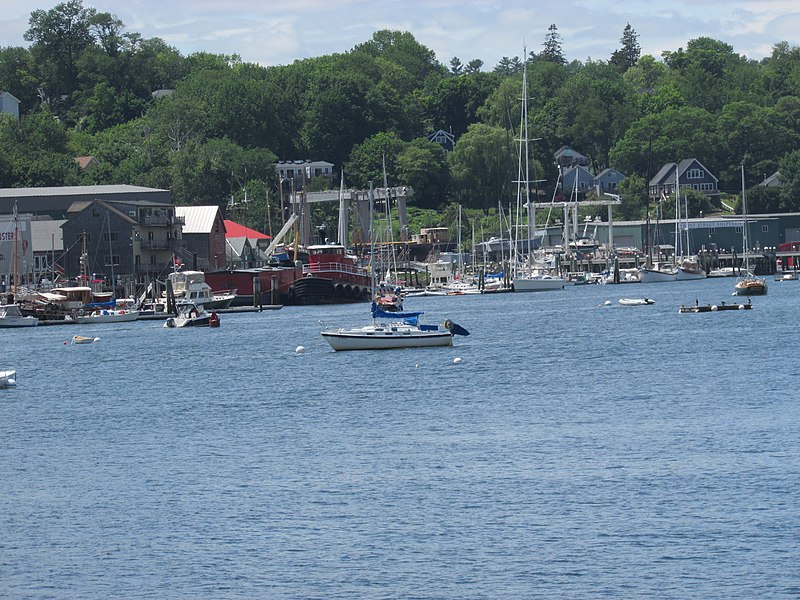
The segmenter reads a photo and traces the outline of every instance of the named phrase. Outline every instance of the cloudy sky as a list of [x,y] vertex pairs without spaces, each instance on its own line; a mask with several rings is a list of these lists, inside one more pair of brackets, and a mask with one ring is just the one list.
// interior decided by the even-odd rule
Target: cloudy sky
[[[800,2],[793,0],[476,0],[468,2],[452,0],[221,0],[84,0],[83,5],[117,15],[128,30],[140,33],[144,38],[159,37],[186,55],[198,51],[240,55],[244,61],[268,65],[287,64],[299,59],[346,51],[371,38],[373,32],[382,29],[410,31],[418,41],[434,51],[439,61],[446,64],[456,55],[465,63],[474,58],[484,60],[484,69],[489,70],[504,56],[522,56],[523,43],[532,51],[540,50],[549,25],[555,23],[562,37],[562,47],[568,60],[606,60],[617,47],[625,25],[629,22],[638,35],[643,53],[659,57],[662,51],[686,47],[687,41],[705,35],[731,44],[736,52],[758,60],[770,54],[773,45],[781,40],[800,46]],[[58,2],[54,0],[3,0],[0,15],[0,46],[27,46],[23,36],[33,9],[51,10]]]

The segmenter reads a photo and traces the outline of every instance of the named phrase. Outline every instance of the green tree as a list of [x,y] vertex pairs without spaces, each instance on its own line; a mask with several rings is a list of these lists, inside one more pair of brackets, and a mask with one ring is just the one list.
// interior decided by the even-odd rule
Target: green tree
[[444,149],[438,144],[429,141],[425,138],[416,138],[404,146],[397,156],[397,172],[398,184],[411,186],[414,191],[413,204],[425,208],[436,208],[445,202],[449,183],[449,172]]
[[478,123],[470,126],[467,132],[460,138],[453,151],[448,155],[447,160],[452,178],[452,186],[453,198],[464,207],[480,208],[484,210],[496,206],[497,202],[510,200],[509,186],[513,176],[516,172],[516,152],[511,148],[506,130]]
[[0,48],[0,90],[12,93],[20,102],[20,113],[24,114],[32,110],[38,103],[38,78],[36,74],[36,65],[31,54],[27,49],[19,47]]
[[788,211],[796,211],[800,210],[800,150],[796,150],[784,156],[780,161],[780,175],[781,179],[780,196],[782,209]]
[[554,63],[566,66],[567,62],[563,54],[561,36],[558,32],[558,28],[555,24],[551,24],[548,28],[548,33],[543,44],[543,50],[537,55],[531,57],[535,60]]
[[408,185],[409,183],[398,178],[397,159],[407,145],[393,132],[380,132],[365,139],[362,143],[355,145],[344,168],[345,178],[349,185],[364,189],[368,187],[370,179],[380,188],[383,184],[383,169],[385,163],[388,186],[392,187],[398,185]]
[[29,29],[24,33],[24,40],[32,42],[30,50],[41,67],[44,78],[42,82],[43,94],[55,112],[63,117],[68,106],[63,106],[62,97],[71,95],[78,87],[78,60],[83,51],[93,44],[91,23],[96,14],[95,9],[83,7],[81,0],[70,0],[57,5],[49,11],[33,10],[29,20]]
[[638,42],[638,36],[629,23],[627,23],[624,29],[620,42],[623,47],[613,52],[609,62],[623,72],[636,65],[641,55],[641,48]]

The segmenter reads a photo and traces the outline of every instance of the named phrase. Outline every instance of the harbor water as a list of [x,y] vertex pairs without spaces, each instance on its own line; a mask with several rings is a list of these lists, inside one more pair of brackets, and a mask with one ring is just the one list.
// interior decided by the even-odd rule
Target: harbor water
[[[747,301],[732,297],[733,278],[673,283],[569,287],[561,292],[406,299],[406,310],[423,309],[429,323],[451,318],[473,333],[450,348],[335,353],[318,334],[323,326],[353,326],[368,320],[368,305],[287,307],[282,310],[223,315],[220,329],[167,329],[154,322],[0,330],[0,369],[17,369],[18,387],[0,392],[0,597],[11,598],[795,598],[800,596],[800,377],[795,355],[800,281],[770,282],[769,296],[752,298],[754,309],[679,315],[679,305]],[[654,298],[652,306],[620,307],[620,297]],[[101,338],[91,345],[68,344],[74,333]]]

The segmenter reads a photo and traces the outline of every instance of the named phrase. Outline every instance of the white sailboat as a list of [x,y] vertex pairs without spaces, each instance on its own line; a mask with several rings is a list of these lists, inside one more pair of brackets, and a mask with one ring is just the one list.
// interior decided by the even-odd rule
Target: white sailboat
[[[326,329],[321,332],[322,336],[335,351],[354,350],[370,350],[451,346],[455,335],[470,335],[467,331],[448,319],[442,326],[420,324],[419,319],[423,312],[383,312],[372,302],[372,323],[361,327],[333,329]],[[372,297],[375,298],[375,272],[373,267],[374,255],[374,190],[370,182],[370,222],[371,240],[370,265]]]
[[[535,231],[535,213],[531,203],[530,194],[528,133],[527,77],[527,59],[523,63],[523,73],[521,107],[521,118],[518,159],[517,196],[517,220],[521,212],[523,197],[527,213],[528,249],[524,264],[519,255],[519,226],[515,230],[511,245],[512,285],[515,292],[553,291],[563,289],[566,285],[562,278],[552,275],[544,265],[535,264],[535,248],[530,248],[531,240]],[[523,55],[527,57],[526,48]]]
[[744,275],[740,276],[735,284],[733,295],[742,296],[763,295],[767,295],[767,284],[764,278],[757,277],[750,271],[749,254],[748,227],[744,169],[743,163],[741,169],[742,188],[743,242],[743,250],[745,257],[745,271]]

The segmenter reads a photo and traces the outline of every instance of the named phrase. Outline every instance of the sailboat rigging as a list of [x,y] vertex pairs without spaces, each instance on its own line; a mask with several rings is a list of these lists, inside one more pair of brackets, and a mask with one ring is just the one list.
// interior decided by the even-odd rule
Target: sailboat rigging
[[[517,194],[517,223],[519,222],[523,198],[527,212],[527,254],[525,260],[525,267],[520,256],[519,239],[519,223],[511,235],[511,260],[514,291],[523,292],[560,290],[564,288],[565,284],[564,280],[551,274],[542,266],[534,266],[535,256],[535,248],[531,248],[531,231],[535,226],[535,215],[530,196],[529,159],[528,141],[529,143],[527,92],[527,58],[523,63],[522,91],[518,159]],[[523,55],[527,57],[527,51],[525,47]]]
[[[350,350],[367,350],[451,346],[454,335],[470,335],[467,331],[449,319],[445,321],[443,326],[421,324],[418,319],[424,312],[383,312],[373,300],[371,308],[372,323],[361,327],[323,330],[321,335],[335,351]],[[376,285],[374,263],[375,246],[374,235],[374,184],[370,181],[370,253],[371,297],[375,298]],[[394,320],[387,323],[386,319]]]
[[756,276],[750,271],[749,250],[747,209],[745,182],[744,165],[742,162],[741,169],[742,198],[741,196],[743,223],[742,227],[743,237],[743,248],[745,264],[745,273],[735,283],[733,295],[743,296],[762,295],[767,295],[767,284],[765,279]]

